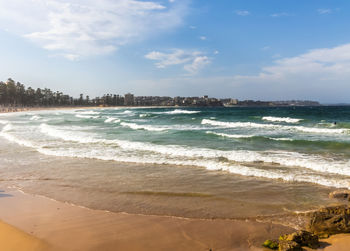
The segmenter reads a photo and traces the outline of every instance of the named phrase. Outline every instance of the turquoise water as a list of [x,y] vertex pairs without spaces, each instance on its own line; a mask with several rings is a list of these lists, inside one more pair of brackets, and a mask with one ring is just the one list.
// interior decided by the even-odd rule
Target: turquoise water
[[[95,177],[93,184],[100,188],[113,190],[113,196],[141,196],[145,197],[156,196],[165,197],[171,194],[180,197],[197,197],[200,202],[213,200],[213,205],[219,203],[212,198],[219,194],[231,194],[236,187],[243,193],[249,191],[256,194],[259,186],[268,192],[299,187],[304,187],[298,192],[302,197],[303,189],[322,189],[322,197],[330,188],[350,188],[350,107],[286,107],[284,108],[118,108],[67,110],[53,110],[0,115],[0,135],[3,140],[22,149],[27,149],[34,157],[25,154],[33,163],[39,158],[51,159],[62,161],[73,160],[66,165],[73,165],[74,160],[85,160],[87,178],[76,179],[71,183],[87,182],[88,178]],[[101,167],[113,165],[110,163],[119,163],[113,172],[123,173],[127,186],[120,185],[122,178],[111,179],[104,185],[105,176],[101,177],[100,172],[110,172]],[[157,180],[152,184],[145,184],[140,176],[154,171],[161,172],[162,179],[168,181],[169,187]],[[301,199],[295,196],[290,201],[281,203],[280,208],[291,208],[294,200]],[[65,166],[64,173],[77,178],[76,170]],[[33,168],[25,172],[25,166],[15,176],[27,177]],[[106,204],[102,209],[112,209],[111,205],[106,202],[112,198],[105,198]],[[65,180],[59,174],[55,178],[52,171],[49,177]],[[309,198],[310,204],[315,205],[316,198]],[[116,207],[115,211],[125,211],[125,207]],[[148,213],[159,212],[150,206]],[[133,174],[125,174],[126,170],[133,170]],[[133,169],[141,164],[143,169]],[[215,216],[215,209],[209,213]],[[178,179],[170,181],[171,176]],[[42,175],[48,170],[42,169]],[[194,183],[200,184],[196,189]],[[183,188],[176,190],[177,185]],[[161,213],[168,214],[165,209]],[[156,203],[148,201],[150,205]]]

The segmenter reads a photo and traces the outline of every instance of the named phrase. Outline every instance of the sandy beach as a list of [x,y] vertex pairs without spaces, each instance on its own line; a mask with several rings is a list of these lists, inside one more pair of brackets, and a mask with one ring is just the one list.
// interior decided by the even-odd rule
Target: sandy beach
[[[55,201],[41,196],[30,195],[14,190],[9,190],[2,193],[0,200],[0,219],[34,237],[30,237],[31,242],[37,238],[46,242],[49,246],[43,246],[44,250],[211,250],[260,250],[262,242],[267,238],[276,238],[282,233],[294,231],[292,229],[282,226],[246,221],[189,219],[173,217],[136,215],[121,213],[114,213],[89,209]],[[8,228],[4,230],[15,237],[15,231]],[[21,239],[20,242],[30,247],[31,243]]]
[[[0,201],[1,205],[0,210],[0,238],[4,250],[58,250],[160,250],[266,250],[261,247],[261,243],[268,238],[277,238],[281,234],[293,232],[293,229],[273,224],[260,223],[253,221],[216,220],[206,220],[159,216],[134,215],[123,213],[114,213],[90,209],[52,200],[42,196],[36,196],[13,190],[8,190],[1,193]],[[318,250],[331,250],[346,251],[350,242],[350,234],[339,234],[322,241],[322,247]]]
[[[122,213],[92,209],[58,201],[42,196],[22,192],[16,189],[3,187],[4,191],[0,192],[0,227],[2,243],[6,243],[6,250],[107,250],[263,250],[262,243],[267,239],[276,239],[283,234],[294,232],[296,229],[276,224],[258,222],[254,220],[210,219],[190,218]],[[347,250],[350,243],[350,235],[341,234],[332,236],[328,239],[322,241],[321,250]],[[33,155],[33,159],[37,159],[39,154],[23,148],[21,155],[26,156]],[[114,167],[103,171],[105,173],[109,170],[117,170],[115,165],[111,162],[104,162],[100,165]],[[50,181],[50,178],[41,175],[41,182]],[[83,166],[96,165],[97,161],[85,163]],[[62,163],[62,169],[65,164],[60,158],[52,163]],[[79,160],[73,159],[71,163],[81,164]],[[51,165],[44,161],[46,169]],[[84,107],[72,107],[72,109],[83,109]],[[33,110],[45,110],[42,108],[36,108]],[[55,109],[68,109],[66,108],[51,108]]]

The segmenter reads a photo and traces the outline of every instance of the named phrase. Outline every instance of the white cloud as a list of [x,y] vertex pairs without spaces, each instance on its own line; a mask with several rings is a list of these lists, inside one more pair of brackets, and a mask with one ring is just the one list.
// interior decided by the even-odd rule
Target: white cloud
[[[214,96],[221,97],[236,97],[240,99],[272,100],[305,99],[318,100],[322,102],[350,102],[350,43],[332,48],[326,48],[311,50],[305,53],[292,57],[288,57],[277,59],[271,64],[261,69],[257,74],[245,75],[208,76],[186,77],[179,76],[172,79],[157,79],[153,81],[157,86],[157,90],[163,90],[164,93],[176,93],[176,95],[198,95],[198,90],[204,93],[209,93]],[[199,58],[193,65],[202,61]]]
[[269,46],[265,46],[261,48],[261,50],[266,51],[271,49],[271,47]]
[[343,100],[348,99],[347,94],[350,90],[349,82],[350,78],[350,43],[332,48],[326,48],[311,50],[303,54],[293,57],[277,59],[272,65],[261,68],[260,74],[254,75],[237,75],[232,78],[231,83],[240,86],[244,86],[252,92],[259,90],[261,91],[261,96],[274,94],[289,98],[308,97],[316,99]]
[[327,14],[333,13],[332,12],[332,10],[330,9],[317,9],[317,12],[322,15]]
[[200,36],[199,39],[204,41],[205,40],[208,38],[205,36]]
[[269,15],[272,17],[284,17],[291,16],[291,14],[284,12],[279,12],[281,13],[276,13]]
[[192,62],[192,63],[184,65],[184,69],[191,74],[196,74],[196,73],[207,65],[210,64],[210,59],[206,56],[196,56]]
[[169,8],[155,1],[125,0],[101,0],[97,1],[91,0],[80,1],[76,0],[0,0],[0,28],[7,29],[14,33],[22,36],[33,41],[45,49],[62,55],[67,58],[76,60],[81,57],[95,55],[108,54],[116,50],[121,46],[134,41],[143,39],[162,31],[166,31],[181,24],[183,17],[186,13],[187,7],[186,1],[177,2],[169,1],[173,3]]
[[247,16],[251,14],[249,11],[245,10],[236,10],[235,13],[240,16]]
[[164,53],[156,51],[153,51],[145,55],[145,58],[152,60],[157,61],[155,64],[157,68],[165,68],[169,66],[178,65],[183,65],[184,70],[191,74],[195,74],[211,62],[210,59],[201,52],[197,51],[193,51],[187,52],[183,50],[179,49],[175,49],[168,53]]

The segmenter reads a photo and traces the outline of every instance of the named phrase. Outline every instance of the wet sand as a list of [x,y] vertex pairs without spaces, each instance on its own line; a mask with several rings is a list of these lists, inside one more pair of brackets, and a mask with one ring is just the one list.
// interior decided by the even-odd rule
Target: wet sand
[[25,232],[45,241],[50,245],[46,250],[211,250],[261,250],[261,243],[268,238],[277,238],[281,233],[292,232],[294,229],[272,224],[260,223],[251,221],[215,220],[190,219],[162,216],[135,215],[122,213],[114,213],[89,209],[55,201],[44,197],[25,194],[18,191],[13,190],[4,192],[9,195],[0,197],[0,219],[5,222]]

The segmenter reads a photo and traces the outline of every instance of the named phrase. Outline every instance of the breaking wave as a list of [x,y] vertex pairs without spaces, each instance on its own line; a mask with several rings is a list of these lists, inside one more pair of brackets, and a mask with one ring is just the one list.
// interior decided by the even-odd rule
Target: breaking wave
[[251,122],[225,122],[213,120],[205,119],[203,119],[201,123],[201,124],[205,124],[223,127],[224,128],[267,128],[271,129],[292,130],[296,130],[304,132],[313,133],[319,133],[336,134],[340,134],[349,132],[349,129],[340,129],[318,128],[314,127],[294,126],[281,125],[273,124],[262,124]]
[[279,122],[294,123],[298,123],[304,119],[291,118],[289,117],[276,117],[270,116],[266,116],[261,118],[263,119],[261,120],[265,120],[275,122]]
[[106,123],[119,123],[121,120],[117,118],[109,117],[103,122]]
[[128,127],[134,130],[138,130],[155,131],[166,131],[167,129],[168,128],[153,127],[155,126],[147,125],[141,125],[133,123],[122,122],[121,125],[125,127]]

